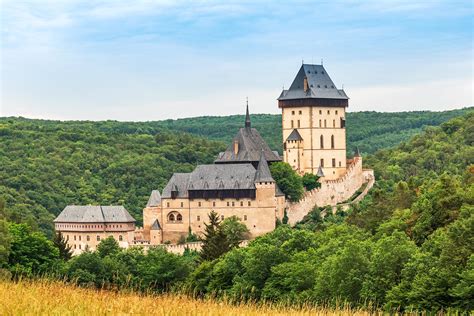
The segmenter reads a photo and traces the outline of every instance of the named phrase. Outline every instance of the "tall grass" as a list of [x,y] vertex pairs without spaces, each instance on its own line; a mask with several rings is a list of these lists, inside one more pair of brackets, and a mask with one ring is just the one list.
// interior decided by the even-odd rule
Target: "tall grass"
[[225,302],[219,302],[208,300],[198,300],[176,294],[146,295],[133,292],[122,292],[102,290],[86,289],[57,281],[41,280],[20,280],[16,282],[0,281],[0,315],[147,315],[292,315],[370,315],[367,311],[345,307],[333,309],[309,307],[304,306],[296,308],[286,307],[282,305],[260,304],[231,305]]

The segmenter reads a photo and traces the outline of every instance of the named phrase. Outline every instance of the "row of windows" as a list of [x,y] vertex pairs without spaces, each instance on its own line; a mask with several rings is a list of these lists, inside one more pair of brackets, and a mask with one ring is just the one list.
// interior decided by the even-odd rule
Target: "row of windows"
[[[330,142],[330,147],[331,149],[335,149],[335,139],[334,135],[331,135]],[[325,148],[324,145],[324,136],[322,135],[320,135],[320,149],[324,149]],[[292,152],[290,151],[292,150],[288,149],[289,152]],[[290,142],[292,142],[291,140]]]
[[[177,212],[172,212],[168,214],[168,222],[182,222],[182,215]],[[201,216],[199,215],[197,215],[196,219],[197,221],[201,221]],[[224,215],[220,215],[222,221],[223,220],[225,219]],[[247,215],[244,215],[244,221],[248,220],[247,219]]]
[[123,227],[122,224],[104,224],[106,225],[100,224],[95,225],[93,224],[89,225],[87,224],[83,225],[67,224],[57,224],[55,225],[59,228],[105,228],[121,228]]
[[[78,236],[74,235],[73,236],[73,240],[76,241],[76,240],[81,241],[81,235]],[[86,235],[86,241],[90,241],[91,239],[92,238],[88,235]],[[101,239],[101,238],[98,234],[96,237],[97,242],[98,241],[102,240]],[[121,241],[123,241],[123,236],[121,235],[120,234],[118,240]],[[69,241],[69,236],[66,236],[66,241]]]
[[[226,204],[228,206],[235,206],[235,202],[233,201],[231,202],[227,201]],[[214,207],[216,207],[216,203],[214,200],[212,203],[213,208]],[[240,201],[240,206],[244,206],[244,201]],[[202,202],[198,202],[198,207],[202,207]],[[251,201],[247,201],[247,205],[250,206],[251,206]],[[170,207],[170,203],[168,202],[167,201],[167,205],[168,209]],[[181,207],[184,207],[184,203],[182,202],[180,203]],[[264,182],[264,184],[269,184],[266,182]]]
[[[336,159],[334,158],[332,158],[332,167],[335,168],[336,166]],[[325,163],[324,165],[324,159],[320,159],[320,163],[321,167],[324,167]],[[340,160],[339,162],[339,167],[343,166],[342,165],[342,163]],[[298,162],[296,161],[298,160],[294,159],[294,163]]]
[[[324,127],[328,127],[327,124],[327,120],[325,119],[324,121],[320,119],[319,122],[319,127],[323,127],[323,121],[324,123]],[[296,123],[296,128],[300,128],[301,127],[300,120],[297,120]],[[336,121],[334,118],[331,126],[335,128],[336,126]],[[291,128],[295,128],[295,125],[293,120],[291,120]]]
[[[301,116],[302,112],[301,110],[297,111],[300,112],[297,114],[300,114]],[[319,114],[322,115],[322,110],[319,110]],[[327,114],[330,115],[330,110],[327,110]],[[338,114],[338,110],[335,110],[335,114],[337,115]],[[295,115],[295,111],[290,112],[293,114],[291,115]]]

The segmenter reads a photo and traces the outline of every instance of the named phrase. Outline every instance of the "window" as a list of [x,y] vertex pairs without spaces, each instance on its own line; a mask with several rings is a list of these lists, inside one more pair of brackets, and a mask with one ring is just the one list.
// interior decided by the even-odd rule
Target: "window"
[[76,235],[74,235],[74,241],[76,241]]
[[216,205],[216,203],[214,201],[213,204],[214,208]]
[[300,120],[298,120],[297,123],[298,128],[300,128]]
[[235,202],[232,202],[232,206],[234,207],[235,206]]
[[197,218],[197,221],[200,221],[200,216],[198,214]]
[[181,214],[177,214],[176,219],[178,221],[182,221],[182,215]]
[[81,241],[81,236],[79,234],[78,239],[79,237],[79,241]]
[[330,110],[329,111],[328,109],[327,114],[330,115]]
[[198,206],[201,207],[201,202],[198,202]]
[[296,114],[295,113],[295,111],[292,111],[292,115]]
[[291,121],[291,128],[295,127],[294,126],[294,123],[292,119]]
[[183,202],[180,203],[182,208],[183,206],[184,208],[184,203]]
[[123,241],[123,239],[122,235],[119,235],[119,241]]
[[90,237],[91,236],[87,235],[86,240],[89,241],[90,241]]
[[76,244],[74,244],[74,249],[76,249]]
[[224,215],[221,215],[221,220],[224,220]]
[[244,215],[244,221],[248,220],[247,219],[247,215]]
[[302,113],[301,109],[299,112],[300,116]]
[[230,206],[230,202],[227,202],[227,206]]
[[327,122],[328,121],[324,120],[324,127],[327,127]]
[[331,148],[334,149],[335,148],[335,144],[334,135],[331,135]]
[[167,203],[167,207],[169,208],[170,207],[170,203],[168,201]]
[[79,244],[79,249],[81,249],[81,244]]
[[248,206],[251,206],[251,201],[248,201]]
[[[321,115],[322,114],[322,110],[319,110],[319,114]],[[318,86],[319,88],[319,85]]]
[[338,114],[338,110],[336,110],[335,112],[336,116]]
[[333,158],[332,161],[332,166],[333,168],[336,167],[336,159]]
[[320,118],[319,123],[319,127],[322,127],[322,120]]
[[100,236],[98,234],[96,240],[99,241],[100,241]]
[[324,167],[324,159],[320,159],[320,166],[323,167]]
[[343,166],[342,165],[341,161],[339,161],[339,167]]
[[175,221],[175,217],[174,214],[170,213],[172,214],[169,214],[168,219],[170,221]]
[[336,127],[336,122],[337,121],[333,120],[333,127]]
[[322,134],[320,137],[320,148],[323,149],[324,147],[324,139]]
[[243,206],[243,201],[241,201],[240,204],[240,206]]

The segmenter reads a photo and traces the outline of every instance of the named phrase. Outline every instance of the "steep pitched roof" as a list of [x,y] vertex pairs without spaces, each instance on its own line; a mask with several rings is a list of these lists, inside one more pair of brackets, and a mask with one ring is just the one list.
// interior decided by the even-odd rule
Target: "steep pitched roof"
[[196,168],[189,176],[188,189],[191,190],[215,190],[238,189],[255,189],[254,181],[256,170],[252,165],[247,163],[248,164],[221,164],[199,165]]
[[135,222],[135,220],[123,206],[94,206],[90,205],[84,206],[72,205],[68,205],[58,216],[53,222],[75,222],[96,223],[125,222]]
[[322,167],[320,166],[319,165],[318,170],[316,175],[319,177],[324,177],[324,173]]
[[161,196],[159,191],[157,190],[153,190],[151,193],[147,204],[146,207],[150,207],[159,206],[161,202]]
[[179,198],[183,198],[188,197],[188,193],[187,188],[190,175],[190,173],[174,173],[173,175],[163,190],[162,194],[162,198],[171,198],[171,191],[173,190],[177,190],[177,197]]
[[161,226],[157,218],[153,223],[151,227],[150,226],[150,230],[161,230]]
[[303,139],[297,129],[293,129],[293,130],[287,138],[286,141],[299,141],[303,140]]
[[260,157],[259,164],[257,170],[255,174],[255,182],[274,182],[274,179],[273,179],[269,169],[267,161],[265,159],[264,153],[262,152]]
[[[349,99],[344,90],[338,90],[322,65],[303,64],[297,74],[293,82],[288,90],[283,90],[278,100],[284,100],[299,99],[312,98],[335,99]],[[304,80],[306,77],[308,84],[308,90],[304,92]]]
[[[260,134],[255,128],[251,128],[251,124],[249,112],[247,104],[246,112],[245,128],[240,128],[236,135],[233,139],[231,143],[227,148],[225,152],[220,152],[215,162],[216,164],[229,163],[237,163],[258,162],[259,160],[261,151],[264,150],[265,159],[269,162],[274,162],[282,160],[278,153],[274,151],[272,151]],[[235,143],[239,144],[237,154],[235,152]]]

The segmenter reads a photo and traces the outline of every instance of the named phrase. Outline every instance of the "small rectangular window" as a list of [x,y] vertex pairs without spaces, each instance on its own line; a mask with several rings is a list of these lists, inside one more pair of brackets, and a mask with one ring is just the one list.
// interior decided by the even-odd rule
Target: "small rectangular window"
[[182,208],[183,206],[184,208],[184,203],[183,202],[180,203]]
[[336,110],[335,112],[336,116],[338,114],[338,110]]
[[299,112],[300,116],[302,113],[301,109]]
[[247,215],[244,215],[244,219],[246,222],[247,219]]
[[227,206],[230,206],[230,202],[227,202]]
[[300,120],[298,120],[297,123],[298,128],[300,128]]
[[243,201],[241,201],[240,204],[240,206],[243,206]]
[[320,159],[320,163],[321,167],[324,167],[324,159]]
[[215,207],[216,206],[216,202],[213,202],[213,206]]
[[319,114],[321,115],[322,114],[322,110],[319,110]]
[[248,201],[248,206],[251,206],[251,201]]
[[294,123],[292,119],[291,121],[291,128],[295,127],[294,126]]
[[97,235],[97,241],[100,241],[100,237],[101,236]]
[[235,202],[232,202],[232,206],[235,206]]
[[198,202],[198,206],[201,207],[201,202]]
[[295,111],[294,111],[291,112],[293,116],[295,113]]
[[167,207],[169,208],[170,207],[170,203],[168,201],[167,203]]
[[197,218],[197,221],[200,221],[200,216],[198,214]]
[[336,159],[333,158],[332,161],[332,167],[336,167]]

